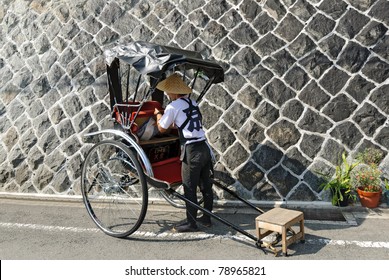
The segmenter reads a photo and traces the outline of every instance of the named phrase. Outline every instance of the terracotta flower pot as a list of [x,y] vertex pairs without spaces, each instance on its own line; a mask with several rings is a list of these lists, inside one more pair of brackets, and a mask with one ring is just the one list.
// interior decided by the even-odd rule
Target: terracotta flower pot
[[382,193],[382,190],[381,190],[377,192],[367,192],[363,190],[363,187],[359,187],[357,190],[358,195],[359,195],[361,205],[365,207],[372,208],[378,207]]

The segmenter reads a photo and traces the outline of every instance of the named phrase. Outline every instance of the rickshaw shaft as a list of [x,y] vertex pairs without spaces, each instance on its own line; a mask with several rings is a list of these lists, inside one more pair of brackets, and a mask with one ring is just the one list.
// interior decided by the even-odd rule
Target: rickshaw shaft
[[191,205],[193,207],[197,209],[219,221],[232,228],[251,239],[257,242],[258,242],[258,238],[251,234],[247,232],[241,228],[222,218],[208,210],[191,201],[184,196],[172,189],[170,189],[170,192],[174,195]]
[[213,184],[227,192],[232,195],[239,200],[245,204],[249,206],[255,210],[263,214],[266,211],[264,211],[248,201],[242,198],[233,191],[219,183],[218,181],[214,180],[212,180]]

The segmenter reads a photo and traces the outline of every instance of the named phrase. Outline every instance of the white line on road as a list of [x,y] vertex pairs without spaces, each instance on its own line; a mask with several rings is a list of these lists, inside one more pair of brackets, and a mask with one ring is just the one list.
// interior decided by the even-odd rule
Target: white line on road
[[[170,238],[182,240],[200,239],[225,238],[237,240],[252,240],[247,237],[239,234],[237,235],[228,234],[222,235],[203,233],[173,233],[169,232],[157,233],[145,231],[137,231],[130,236],[140,237],[157,238],[165,239]],[[0,222],[0,228],[17,229],[23,229],[40,230],[52,232],[72,232],[79,233],[88,232],[97,233],[101,231],[97,228],[64,227],[62,226],[53,226],[34,224],[10,223]],[[352,245],[364,248],[385,248],[389,249],[389,242],[373,241],[358,241],[336,240],[321,238],[316,239],[306,239],[305,242],[314,245],[324,245],[343,246]]]

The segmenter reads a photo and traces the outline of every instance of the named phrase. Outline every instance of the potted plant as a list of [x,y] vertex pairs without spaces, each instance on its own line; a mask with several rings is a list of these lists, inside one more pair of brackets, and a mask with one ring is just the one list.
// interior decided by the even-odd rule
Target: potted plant
[[359,164],[357,162],[350,165],[347,161],[345,152],[342,155],[342,164],[337,166],[336,167],[335,176],[331,179],[327,179],[323,185],[322,183],[323,190],[330,190],[332,195],[332,205],[339,206],[343,207],[348,205],[348,201],[351,199],[355,199],[355,195],[351,192],[352,188],[351,181],[350,183],[351,177],[351,173],[354,168]]
[[382,194],[381,181],[381,176],[382,172],[378,166],[379,163],[383,157],[382,151],[372,148],[367,148],[363,153],[359,154],[358,159],[361,163],[358,167],[353,173],[352,180],[352,185],[356,190],[360,199],[361,205],[370,208],[374,208],[378,206],[380,202]]

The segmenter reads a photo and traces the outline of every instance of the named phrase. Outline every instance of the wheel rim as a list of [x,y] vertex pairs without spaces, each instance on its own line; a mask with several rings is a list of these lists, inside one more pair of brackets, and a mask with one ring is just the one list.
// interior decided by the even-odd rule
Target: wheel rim
[[89,214],[98,227],[108,234],[117,237],[124,237],[136,231],[143,221],[147,208],[147,186],[142,169],[138,161],[131,151],[124,144],[115,141],[107,140],[96,144],[88,153],[84,162],[82,173],[82,191],[85,205]]

